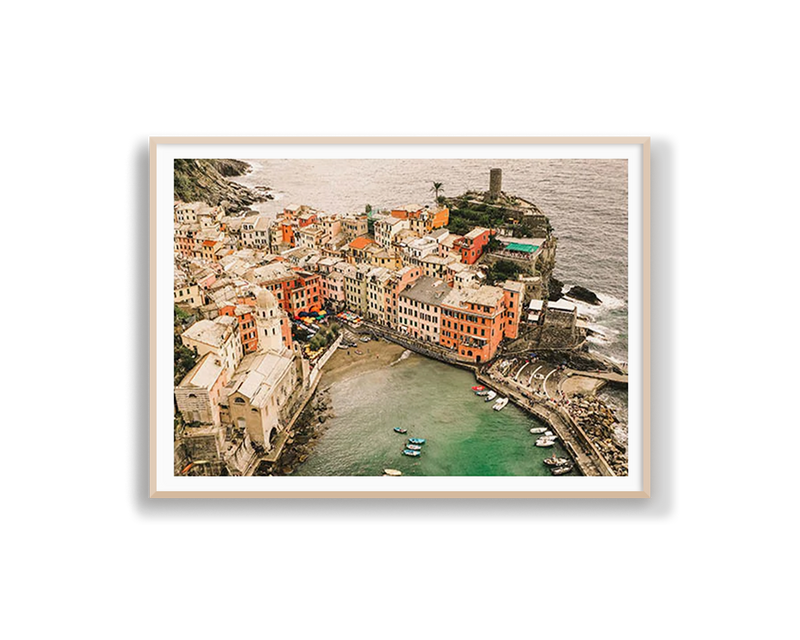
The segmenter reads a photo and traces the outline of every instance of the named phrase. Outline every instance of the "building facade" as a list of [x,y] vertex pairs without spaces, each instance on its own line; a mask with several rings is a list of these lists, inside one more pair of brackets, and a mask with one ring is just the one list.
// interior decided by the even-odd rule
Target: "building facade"
[[449,286],[442,280],[422,276],[412,285],[398,295],[398,330],[414,338],[440,345],[442,302],[449,292]]

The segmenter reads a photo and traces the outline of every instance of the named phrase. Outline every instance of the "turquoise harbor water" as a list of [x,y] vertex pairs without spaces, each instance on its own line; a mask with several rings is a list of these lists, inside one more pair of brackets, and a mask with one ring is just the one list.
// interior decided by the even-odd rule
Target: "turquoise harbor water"
[[[510,403],[500,412],[492,410],[492,404],[474,395],[470,387],[476,384],[472,373],[413,354],[391,366],[338,382],[330,390],[335,416],[326,423],[327,429],[306,462],[298,467],[296,474],[303,476],[326,475],[380,475],[385,468],[399,469],[405,475],[494,476],[505,475],[524,476],[551,475],[541,460],[554,454],[565,455],[560,444],[550,448],[538,448],[533,445],[537,437],[529,432],[529,428],[545,426]],[[400,453],[408,437],[421,437],[427,440],[420,458],[408,458]],[[407,427],[408,433],[400,436],[391,429],[396,426]]]
[[[581,284],[593,290],[604,303],[598,307],[578,303],[580,312],[597,333],[589,339],[594,350],[623,363],[628,361],[628,277],[627,162],[623,160],[434,159],[281,160],[248,160],[254,171],[236,180],[250,186],[261,185],[273,188],[274,200],[255,205],[262,214],[273,215],[289,204],[304,204],[330,212],[362,211],[367,203],[378,209],[416,202],[422,204],[432,201],[431,182],[444,182],[444,195],[455,196],[467,190],[487,190],[490,167],[503,169],[503,190],[535,202],[549,217],[559,241],[555,275],[567,285]],[[415,356],[395,367],[337,384],[331,394],[337,416],[316,451],[298,471],[302,475],[325,474],[373,474],[388,466],[412,475],[549,474],[540,461],[554,450],[533,448],[532,419],[511,404],[498,414],[470,395],[469,388],[474,382],[469,373]],[[412,433],[431,439],[421,459],[416,460],[399,455],[403,437],[390,430],[400,422]],[[602,394],[619,417],[618,438],[627,438],[627,390],[608,390]]]

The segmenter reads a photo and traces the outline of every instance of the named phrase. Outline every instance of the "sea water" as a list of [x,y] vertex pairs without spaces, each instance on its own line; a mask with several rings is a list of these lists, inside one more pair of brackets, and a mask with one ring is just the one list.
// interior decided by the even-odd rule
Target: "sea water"
[[[306,462],[298,467],[296,475],[380,475],[385,468],[399,469],[405,475],[446,476],[550,475],[542,460],[554,453],[563,457],[564,451],[560,444],[547,448],[534,447],[538,435],[530,434],[530,428],[546,426],[510,403],[501,411],[492,410],[493,402],[486,402],[470,389],[477,383],[470,372],[415,354],[391,366],[337,382],[330,390],[334,416],[325,422],[326,429]],[[420,458],[407,457],[401,453],[409,436],[426,439]],[[394,433],[394,426],[408,429],[406,434]]]

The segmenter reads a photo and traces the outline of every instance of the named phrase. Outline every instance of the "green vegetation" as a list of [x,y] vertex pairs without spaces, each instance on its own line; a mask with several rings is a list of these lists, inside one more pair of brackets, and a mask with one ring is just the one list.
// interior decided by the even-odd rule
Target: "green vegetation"
[[329,325],[327,329],[323,327],[309,342],[309,348],[313,351],[326,347],[333,343],[338,338],[340,331],[340,326],[334,322]]
[[184,346],[181,342],[180,334],[176,334],[174,345],[174,383],[176,386],[197,363],[198,357],[194,351]]
[[196,353],[182,344],[181,335],[185,327],[186,321],[192,317],[176,305],[174,308],[174,385],[177,385],[195,365],[199,359]]
[[444,191],[442,182],[438,182],[434,181],[432,184],[432,187],[430,191],[434,193],[436,201],[438,202],[441,196],[440,194]]
[[506,219],[503,209],[482,203],[475,203],[461,200],[450,211],[448,228],[452,233],[463,235],[473,228],[478,226],[488,228],[497,228],[505,225]]
[[463,197],[454,201],[450,200],[450,212],[448,228],[450,232],[462,236],[475,227],[482,227],[491,229],[502,228],[510,229],[515,237],[533,237],[533,231],[510,217],[509,211],[502,206],[485,203],[470,201]]
[[522,269],[518,264],[512,261],[500,259],[487,269],[486,274],[488,284],[493,285],[508,280],[515,280]]

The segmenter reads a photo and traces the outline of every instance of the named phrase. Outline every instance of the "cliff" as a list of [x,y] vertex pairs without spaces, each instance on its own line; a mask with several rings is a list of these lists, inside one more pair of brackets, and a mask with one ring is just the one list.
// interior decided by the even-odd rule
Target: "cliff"
[[250,165],[243,161],[230,159],[175,159],[174,164],[174,199],[186,202],[201,201],[213,206],[224,204],[229,212],[236,212],[244,210],[254,203],[273,198],[265,189],[254,190],[229,180],[227,178],[243,175],[250,171]]

